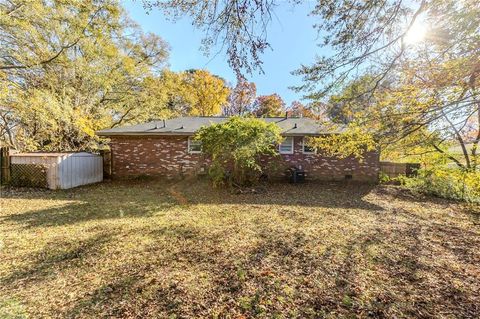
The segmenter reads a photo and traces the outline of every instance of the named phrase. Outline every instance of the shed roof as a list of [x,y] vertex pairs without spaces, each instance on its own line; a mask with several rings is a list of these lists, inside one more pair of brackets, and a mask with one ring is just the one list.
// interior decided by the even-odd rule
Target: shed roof
[[93,155],[92,153],[86,152],[31,152],[27,153],[12,153],[11,156],[26,157],[54,157],[73,156],[82,156]]
[[[229,117],[178,117],[172,119],[152,121],[145,123],[102,130],[95,132],[100,136],[136,135],[194,135],[201,127],[226,121]],[[342,132],[345,129],[342,127],[330,128],[313,119],[302,117],[269,117],[260,119],[270,123],[275,123],[280,127],[282,136],[294,136],[317,135]]]

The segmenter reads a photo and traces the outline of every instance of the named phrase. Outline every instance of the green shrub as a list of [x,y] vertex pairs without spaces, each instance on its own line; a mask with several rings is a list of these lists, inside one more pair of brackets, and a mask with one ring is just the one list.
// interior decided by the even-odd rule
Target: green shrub
[[387,174],[381,171],[380,170],[379,177],[379,183],[383,184],[388,183],[392,180]]
[[432,195],[445,198],[458,200],[475,203],[480,203],[480,171],[466,171],[458,169],[448,168],[441,167],[443,168],[425,169],[419,170],[417,177],[411,178],[403,176],[396,178],[401,184],[413,190]]
[[253,118],[232,117],[228,121],[201,128],[195,137],[202,142],[202,151],[211,158],[212,162],[209,171],[209,175],[216,186],[226,184],[230,186],[234,184],[243,186],[255,183],[263,172],[264,167],[260,163],[262,156],[273,156],[277,154],[277,150],[276,146],[281,140],[280,129],[276,124]]

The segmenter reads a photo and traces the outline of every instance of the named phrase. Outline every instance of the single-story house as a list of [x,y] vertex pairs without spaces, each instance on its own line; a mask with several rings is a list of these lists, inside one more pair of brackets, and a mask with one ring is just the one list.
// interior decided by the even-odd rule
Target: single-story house
[[[191,175],[206,171],[209,161],[201,150],[201,144],[193,139],[194,134],[203,126],[226,121],[228,117],[178,117],[172,119],[152,121],[141,124],[102,130],[97,132],[99,136],[108,137],[111,150],[112,168],[112,177],[125,177],[139,175],[156,175],[171,178],[181,175]],[[278,167],[288,168],[293,166],[306,171],[308,179],[337,180],[349,179],[367,181],[376,181],[379,173],[379,151],[367,152],[362,161],[352,157],[344,159],[332,157],[327,157],[315,152],[304,143],[305,137],[340,133],[340,130],[330,131],[313,119],[308,118],[288,117],[267,117],[262,120],[275,123],[281,128],[282,136],[286,137],[278,147],[280,155],[278,159]],[[283,175],[284,169],[277,169],[272,177],[279,177]]]

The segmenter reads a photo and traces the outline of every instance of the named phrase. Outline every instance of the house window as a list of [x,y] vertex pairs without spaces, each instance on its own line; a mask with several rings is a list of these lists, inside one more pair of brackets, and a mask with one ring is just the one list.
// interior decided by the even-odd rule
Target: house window
[[279,146],[279,150],[280,154],[293,154],[294,152],[294,138],[290,136],[291,137],[285,137],[283,141],[281,142]]
[[193,139],[194,138],[190,137],[188,139],[188,152],[191,153],[201,153],[202,149],[202,145],[201,141]]
[[302,142],[302,149],[304,154],[313,154],[315,153],[315,149],[307,144],[305,140],[305,137]]

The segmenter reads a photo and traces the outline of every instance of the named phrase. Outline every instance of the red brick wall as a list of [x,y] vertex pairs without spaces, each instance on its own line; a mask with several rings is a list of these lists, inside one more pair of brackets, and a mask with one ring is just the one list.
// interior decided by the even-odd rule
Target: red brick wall
[[[183,175],[196,174],[207,167],[208,162],[202,154],[189,154],[187,150],[188,138],[180,136],[160,136],[128,137],[112,137],[110,145],[112,154],[112,176],[119,177],[142,175],[158,175],[171,178]],[[328,180],[344,180],[346,175],[352,175],[354,180],[373,181],[377,180],[379,169],[379,152],[368,152],[361,162],[354,158],[341,159],[330,158],[315,154],[302,154],[302,137],[294,137],[294,154],[282,154],[275,160],[267,159],[263,162],[270,164],[274,163],[275,169],[269,169],[271,175],[282,176],[285,168],[292,166],[300,167],[306,171],[309,178]]]
[[110,144],[112,159],[112,175],[115,177],[120,177],[140,175],[158,175],[170,178],[180,176],[183,174],[192,174],[199,171],[205,162],[203,154],[191,154],[187,152],[188,141],[188,137],[178,136],[145,136],[143,137],[112,137]]
[[[303,169],[307,174],[307,178],[323,180],[344,180],[346,175],[352,175],[352,180],[369,181],[377,182],[379,170],[379,152],[367,152],[361,162],[353,157],[342,159],[331,157],[326,157],[319,154],[303,154],[303,137],[294,137],[294,154],[281,154],[279,159],[275,163],[280,167],[274,168],[275,171],[282,172],[287,168],[294,166]],[[273,160],[269,159],[267,160],[270,164]]]

